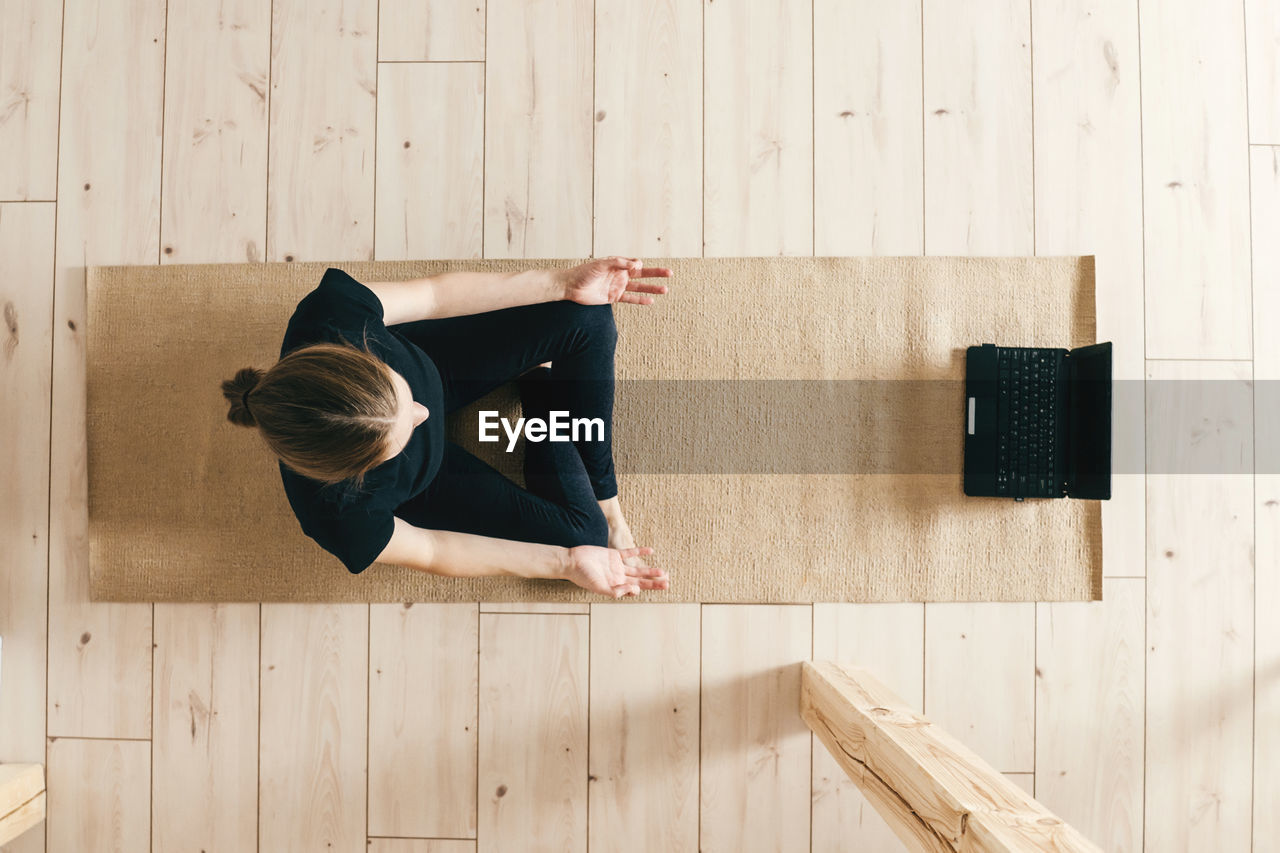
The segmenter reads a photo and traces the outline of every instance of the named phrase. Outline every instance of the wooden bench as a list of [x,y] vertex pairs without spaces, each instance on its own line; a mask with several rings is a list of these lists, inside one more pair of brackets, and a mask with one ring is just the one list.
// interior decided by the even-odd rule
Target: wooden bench
[[46,793],[44,766],[40,764],[10,764],[0,764],[0,846],[8,843],[44,820]]
[[1002,851],[1006,853],[1051,850],[1061,853],[1101,853],[1100,849],[923,715],[914,711],[866,670],[829,662],[804,663],[801,688],[801,714],[806,723],[909,850],[945,853],[960,851]]

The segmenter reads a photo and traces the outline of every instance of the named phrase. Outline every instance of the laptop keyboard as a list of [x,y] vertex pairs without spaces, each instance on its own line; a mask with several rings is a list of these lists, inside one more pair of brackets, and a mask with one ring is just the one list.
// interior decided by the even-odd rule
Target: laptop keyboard
[[998,495],[1014,497],[1048,497],[1057,495],[1060,491],[1055,485],[1059,479],[1056,437],[1057,363],[1053,349],[1000,349],[997,362],[998,376],[997,396],[998,434],[996,490]]

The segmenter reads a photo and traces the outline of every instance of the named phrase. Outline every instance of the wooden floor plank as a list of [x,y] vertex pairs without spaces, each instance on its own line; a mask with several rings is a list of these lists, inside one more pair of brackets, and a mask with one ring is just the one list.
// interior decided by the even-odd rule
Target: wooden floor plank
[[484,65],[477,63],[391,63],[378,66],[377,223],[375,253],[378,260],[481,257],[482,251],[484,119]]
[[[922,8],[923,30],[925,253],[939,255],[1030,255],[1035,250],[1030,5],[1012,0],[987,0],[963,5],[924,0]],[[925,713],[1002,773],[1034,771],[1034,604],[1009,603],[941,603],[925,605]]]
[[1246,0],[1244,6],[1246,40],[1250,142],[1256,144],[1280,145],[1280,6],[1271,0]]
[[151,794],[153,849],[254,850],[257,843],[258,821],[259,604],[186,604],[156,603],[155,612],[153,743]]
[[704,256],[811,255],[813,248],[813,158],[812,5],[781,0],[763,0],[750,4],[730,3],[704,4],[704,166]]
[[[187,0],[170,0],[167,6],[161,241],[160,263],[261,262],[265,247],[266,209],[267,103],[271,8],[241,0],[215,7]],[[258,810],[260,607],[256,604],[157,604],[154,609],[154,670],[151,797],[153,849],[255,849],[258,841]]]
[[48,715],[49,734],[94,737],[149,738],[151,734],[151,604],[89,602],[85,350],[86,320],[85,266],[97,264],[155,264],[159,254],[158,239],[165,0],[98,0],[69,5],[65,21],[56,248],[51,450]]
[[[1147,850],[1248,850],[1250,845],[1254,668],[1252,421],[1249,362],[1153,362],[1149,363],[1148,446],[1150,471],[1148,478],[1147,655],[1145,841]],[[1182,473],[1167,473],[1175,461]]]
[[1253,209],[1253,312],[1256,348],[1254,365],[1255,393],[1256,480],[1255,485],[1255,646],[1253,850],[1260,853],[1280,835],[1280,810],[1264,805],[1280,802],[1280,621],[1274,617],[1280,610],[1280,506],[1280,337],[1270,328],[1274,318],[1280,315],[1280,241],[1274,239],[1276,223],[1280,222],[1280,147],[1268,146],[1251,149],[1251,194]]
[[68,738],[51,738],[48,750],[46,816],[48,853],[122,853],[126,851],[146,851],[151,849],[150,816],[150,769],[151,747],[147,741]]
[[167,7],[168,44],[165,69],[164,156],[161,233],[163,262],[197,263],[263,261],[265,252],[267,143],[267,102],[271,21],[271,4],[242,0],[213,4],[192,0],[169,0]]
[[[0,328],[0,399],[14,404],[0,406],[0,480],[9,485],[0,490],[0,542],[8,544],[0,550],[0,631],[3,641],[3,676],[0,680],[0,762],[45,764],[48,564],[49,530],[48,495],[51,328],[53,294],[55,211],[53,203],[0,204],[0,303],[5,325]],[[46,828],[41,824],[5,847],[6,853],[44,853]]]
[[1196,0],[1139,0],[1143,134],[1145,279],[1146,285],[1146,355],[1154,359],[1248,359],[1251,355],[1247,115],[1242,4],[1207,5]]
[[389,838],[370,838],[367,853],[475,853],[476,845],[475,840],[451,839],[411,839]]
[[273,11],[267,193],[267,261],[364,260],[373,258],[377,0],[274,0]]
[[587,603],[557,602],[480,602],[480,613],[553,613],[576,614],[589,614],[591,605]]
[[966,3],[923,0],[925,252],[932,255],[1028,255],[1033,253],[1032,116],[1029,6],[1024,0],[977,0]]
[[881,3],[874,0],[817,0],[814,5],[814,209],[816,255],[923,255],[923,95],[920,3]]
[[536,850],[585,851],[587,847],[588,666],[589,616],[552,614],[481,614],[480,623],[478,851]]
[[374,604],[370,606],[369,779],[369,834],[379,836],[475,838],[476,828],[478,610],[474,604]]
[[358,853],[366,848],[369,605],[357,604],[262,604],[261,687],[259,770],[259,850],[283,853],[323,850]]
[[694,3],[672,3],[661,0],[604,0],[596,3],[595,37],[608,61],[596,62],[594,114],[594,191],[596,218],[594,241],[601,255],[696,257],[702,254],[703,121],[702,116],[702,10],[715,8]]
[[1030,603],[956,603],[925,604],[925,701],[923,713],[1001,772],[1034,772],[1034,681],[1035,605]]
[[[169,0],[167,7],[161,240],[160,263],[261,262],[265,248],[266,209],[267,103],[271,8],[241,0],[216,6],[185,0]],[[258,841],[258,811],[260,608],[256,603],[157,603],[154,607],[152,773],[152,849],[255,850]]]
[[1106,851],[1142,851],[1145,581],[1141,578],[1104,579],[1102,602],[1037,603],[1036,797],[1044,805]]
[[487,5],[484,254],[486,258],[588,256],[592,251],[592,147],[593,3],[588,0],[565,0],[550,6],[533,7],[522,0],[490,0]]
[[[924,625],[924,605],[915,603],[885,604],[814,604],[813,659],[865,667],[912,708],[923,709]],[[823,744],[815,739],[813,749],[812,850],[818,853],[837,853],[848,850],[903,851],[902,843],[833,758]]]
[[811,742],[810,732],[799,715],[800,663],[810,658],[812,611],[808,605],[705,605],[702,609],[701,748],[701,817],[700,852],[806,849],[809,843]]
[[594,605],[591,616],[589,849],[594,853],[697,850],[698,841],[700,609],[698,604],[664,604],[626,606]]
[[1096,255],[1097,340],[1113,343],[1113,423],[1112,499],[1103,503],[1103,575],[1138,576],[1145,566],[1145,511],[1142,379],[1144,375],[1141,130],[1137,5],[1088,0],[1035,0],[1032,5],[1034,94],[1035,178],[1035,251],[1041,255],[1088,254]]
[[378,59],[385,61],[483,61],[485,57],[485,3],[469,0],[379,0]]
[[62,3],[47,0],[7,0],[0,8],[0,201],[54,200],[56,195],[57,152],[62,22]]

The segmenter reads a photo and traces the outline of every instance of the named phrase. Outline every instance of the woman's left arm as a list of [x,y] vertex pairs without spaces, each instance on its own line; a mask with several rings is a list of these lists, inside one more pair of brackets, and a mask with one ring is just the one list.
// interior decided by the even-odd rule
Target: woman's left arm
[[366,283],[384,305],[384,323],[388,326],[411,321],[475,314],[511,307],[568,299],[585,304],[602,304],[622,301],[649,305],[653,298],[638,294],[663,294],[667,286],[631,281],[637,278],[671,276],[671,270],[664,268],[644,268],[639,259],[614,257],[590,260],[570,269],[538,269],[507,273],[457,271],[405,282]]

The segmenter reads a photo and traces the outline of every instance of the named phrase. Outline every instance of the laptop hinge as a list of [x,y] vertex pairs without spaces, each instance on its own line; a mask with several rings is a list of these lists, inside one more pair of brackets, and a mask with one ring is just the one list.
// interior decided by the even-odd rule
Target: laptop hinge
[[1078,470],[1077,465],[1080,430],[1079,419],[1080,415],[1078,402],[1075,397],[1077,386],[1077,359],[1072,357],[1069,349],[1064,355],[1064,367],[1062,379],[1065,383],[1065,391],[1067,415],[1066,421],[1067,427],[1063,459],[1064,467],[1065,493],[1069,498],[1076,490]]

